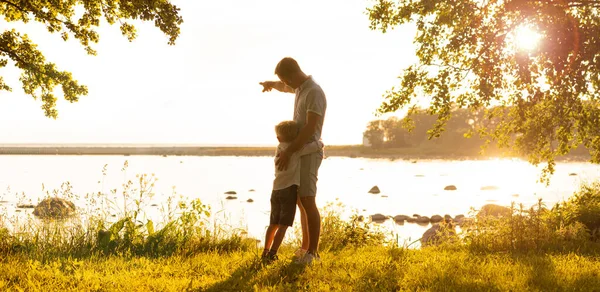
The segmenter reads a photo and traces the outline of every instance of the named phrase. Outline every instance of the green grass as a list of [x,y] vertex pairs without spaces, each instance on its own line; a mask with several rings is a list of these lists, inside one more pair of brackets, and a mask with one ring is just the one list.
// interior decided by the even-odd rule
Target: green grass
[[[88,194],[89,206],[80,212],[89,220],[28,220],[16,225],[4,214],[0,214],[0,291],[308,291],[600,291],[600,182],[584,184],[572,198],[549,209],[541,202],[528,209],[514,204],[503,218],[473,216],[462,227],[462,233],[442,238],[451,239],[438,245],[417,250],[400,247],[394,236],[355,215],[348,221],[341,217],[343,205],[331,203],[322,209],[321,261],[311,266],[300,266],[292,263],[291,255],[298,242],[288,240],[282,249],[279,261],[264,266],[259,259],[261,248],[255,240],[211,223],[210,207],[197,200],[182,199],[174,192],[165,205],[165,221],[155,223],[146,218],[143,211],[148,199],[153,195],[154,176],[140,175],[135,182],[126,181],[121,190],[111,190],[111,195],[122,194],[116,201],[103,192]],[[66,199],[73,197],[68,182],[59,193]],[[94,211],[98,203],[107,209]],[[106,217],[115,211],[119,216]]]
[[365,247],[357,249],[351,248],[322,254],[322,261],[310,266],[295,265],[291,261],[291,249],[287,249],[280,260],[270,265],[261,265],[256,251],[224,253],[212,252],[200,253],[190,257],[175,256],[162,258],[132,257],[93,257],[81,259],[59,258],[43,263],[30,258],[15,256],[4,257],[0,263],[0,290],[53,291],[221,291],[469,291],[598,291],[600,287],[600,257],[591,255],[530,253],[526,254],[497,253],[475,254],[463,249],[451,249],[429,248],[421,250],[408,250],[383,247]]

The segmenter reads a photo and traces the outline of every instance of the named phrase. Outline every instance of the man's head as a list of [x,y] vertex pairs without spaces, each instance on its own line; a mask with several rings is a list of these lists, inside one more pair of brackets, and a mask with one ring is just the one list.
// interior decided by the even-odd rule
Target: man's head
[[278,141],[284,143],[289,143],[293,141],[297,136],[300,130],[298,125],[297,122],[293,121],[284,121],[275,126],[275,130],[277,137]]
[[308,77],[303,72],[300,68],[297,62],[293,58],[287,57],[281,60],[276,66],[275,73],[283,83],[290,87],[294,89],[298,88]]

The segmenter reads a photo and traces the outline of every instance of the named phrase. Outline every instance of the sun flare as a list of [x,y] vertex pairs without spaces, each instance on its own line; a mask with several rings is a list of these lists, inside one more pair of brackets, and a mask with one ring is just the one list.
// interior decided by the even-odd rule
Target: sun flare
[[536,48],[542,36],[542,35],[533,29],[529,26],[525,25],[521,25],[515,29],[514,36],[515,45],[522,50],[530,51]]

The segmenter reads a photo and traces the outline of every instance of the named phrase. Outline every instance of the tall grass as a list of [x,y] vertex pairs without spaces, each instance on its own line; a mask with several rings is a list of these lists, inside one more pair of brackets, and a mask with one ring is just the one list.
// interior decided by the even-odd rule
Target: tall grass
[[[219,228],[208,228],[210,223],[210,207],[203,204],[199,199],[189,200],[173,191],[162,208],[164,220],[157,224],[148,218],[144,210],[148,207],[148,202],[154,195],[153,189],[157,179],[154,175],[142,174],[136,176],[135,181],[126,180],[120,189],[113,189],[108,192],[89,193],[85,197],[86,204],[75,217],[66,219],[40,220],[28,216],[25,220],[8,220],[5,213],[0,222],[0,253],[20,255],[44,260],[57,257],[81,257],[98,255],[141,256],[153,257],[179,255],[192,255],[200,252],[212,250],[226,252],[241,250],[247,250],[256,244],[255,240],[246,239],[236,233]],[[69,200],[79,199],[72,191],[71,185],[67,182],[61,185],[61,190],[47,191],[47,195],[59,197]],[[126,161],[122,169],[125,178],[128,165]],[[103,176],[107,175],[104,167]]]
[[[39,220],[31,218],[24,220],[11,221],[2,216],[0,222],[0,253],[8,255],[20,255],[44,260],[59,257],[114,256],[142,256],[146,257],[189,256],[208,251],[228,252],[254,250],[258,242],[211,221],[211,208],[198,200],[188,200],[174,189],[160,209],[164,219],[157,222],[149,219],[145,212],[154,194],[154,188],[157,178],[152,174],[139,174],[132,180],[126,180],[128,165],[126,161],[122,169],[124,180],[122,187],[104,191],[104,178],[107,174],[104,167],[100,191],[87,194],[84,199],[87,203],[74,218],[59,220]],[[572,198],[549,209],[540,200],[536,206],[529,208],[513,204],[505,217],[481,217],[473,213],[470,220],[462,226],[462,233],[443,244],[444,248],[465,248],[477,252],[528,252],[532,251],[573,252],[595,252],[599,250],[600,218],[600,182],[583,185]],[[389,234],[355,214],[345,221],[342,216],[344,205],[331,203],[322,208],[322,228],[320,246],[322,252],[337,252],[350,248],[359,248],[371,246],[398,247],[393,234]],[[59,190],[47,191],[47,195],[60,197],[70,200],[78,199],[67,181]],[[300,224],[296,224],[294,244],[299,245],[300,233]]]

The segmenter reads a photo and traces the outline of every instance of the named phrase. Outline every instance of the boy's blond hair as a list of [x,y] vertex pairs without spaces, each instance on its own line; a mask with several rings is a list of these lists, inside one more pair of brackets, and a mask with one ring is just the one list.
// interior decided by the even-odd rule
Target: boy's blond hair
[[299,127],[296,121],[283,121],[276,125],[275,128],[276,135],[281,139],[281,142],[285,142],[288,143],[293,141],[297,136],[299,132]]

